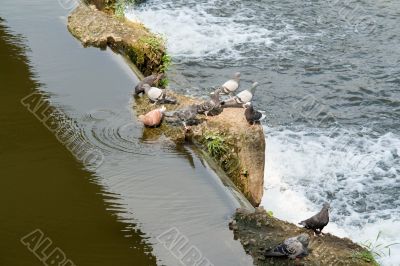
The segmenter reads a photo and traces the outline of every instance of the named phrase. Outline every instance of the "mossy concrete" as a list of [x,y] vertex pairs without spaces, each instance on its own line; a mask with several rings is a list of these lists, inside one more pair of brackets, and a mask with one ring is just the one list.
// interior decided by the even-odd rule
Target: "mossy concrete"
[[82,2],[68,17],[68,28],[72,35],[81,41],[84,46],[93,46],[103,48],[110,47],[115,51],[128,57],[144,75],[149,75],[163,70],[163,58],[166,54],[166,50],[163,39],[149,31],[143,24],[129,21],[123,18],[118,18],[113,15],[98,10],[94,5],[88,6]]
[[[231,230],[233,230],[235,239],[240,241],[247,254],[249,254],[253,257],[255,265],[265,266],[268,265],[307,265],[324,266],[333,265],[337,266],[368,265],[376,265],[376,262],[368,262],[364,260],[357,255],[368,251],[353,242],[347,238],[340,238],[330,234],[322,236],[313,236],[312,231],[299,227],[287,222],[282,221],[271,216],[262,208],[256,208],[255,212],[243,209],[238,209],[234,216],[233,220],[229,225]],[[285,239],[302,233],[306,233],[310,235],[309,255],[299,261],[291,260],[287,258],[272,258],[264,256],[266,250],[274,247]]]

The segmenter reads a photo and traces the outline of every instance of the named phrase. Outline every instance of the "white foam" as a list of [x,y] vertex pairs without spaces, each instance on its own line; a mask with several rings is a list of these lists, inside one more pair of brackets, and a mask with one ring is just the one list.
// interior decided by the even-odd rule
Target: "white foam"
[[[267,138],[265,177],[265,189],[262,204],[267,210],[272,210],[277,217],[295,223],[307,218],[317,212],[325,201],[330,202],[333,208],[331,214],[331,222],[324,230],[342,237],[347,236],[358,242],[373,241],[381,230],[381,235],[378,242],[387,245],[400,241],[400,221],[398,189],[400,165],[399,161],[400,147],[400,137],[390,132],[379,137],[374,137],[364,132],[344,130],[335,130],[335,134],[328,130],[320,130],[316,129],[308,131],[270,128],[265,127]],[[400,245],[391,246],[391,256],[387,257],[388,249],[380,250],[387,255],[377,259],[385,265],[400,265]]]
[[[238,8],[228,16],[222,16],[218,13],[211,12],[216,8],[216,4],[229,5],[221,1],[198,1],[185,5],[181,5],[180,1],[165,1],[157,0],[136,8],[131,8],[126,11],[127,18],[134,20],[140,20],[153,31],[159,33],[167,38],[168,51],[176,58],[193,58],[215,57],[219,60],[229,58],[237,60],[250,51],[262,51],[273,43],[270,31],[256,23],[248,22],[255,19],[251,10],[244,8]],[[289,26],[287,30],[292,30]],[[283,34],[281,32],[274,34]]]

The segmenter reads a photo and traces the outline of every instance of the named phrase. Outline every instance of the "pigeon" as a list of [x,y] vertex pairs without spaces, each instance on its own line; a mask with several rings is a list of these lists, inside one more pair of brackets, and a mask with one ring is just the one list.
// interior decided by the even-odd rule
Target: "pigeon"
[[272,249],[266,251],[265,256],[270,257],[288,257],[291,259],[301,258],[306,256],[308,255],[308,251],[309,237],[307,234],[303,233],[303,234],[293,237],[285,239],[283,243],[280,244]]
[[151,102],[158,103],[172,104],[176,104],[177,103],[176,99],[169,97],[167,97],[165,88],[164,90],[156,87],[151,87],[150,85],[146,84],[145,83],[142,87],[144,88],[145,92],[146,96],[147,95]]
[[232,79],[231,79],[227,81],[220,87],[221,91],[221,93],[226,94],[228,94],[232,96],[233,92],[237,90],[239,88],[240,82],[240,72],[236,72]]
[[198,105],[195,104],[188,106],[185,108],[170,112],[165,113],[166,118],[166,122],[183,124],[185,130],[189,130],[188,125],[194,125],[199,123],[199,121],[196,117],[198,113]]
[[329,211],[330,207],[329,203],[324,203],[323,207],[319,213],[306,220],[300,222],[299,224],[304,226],[305,228],[310,229],[314,231],[314,233],[318,235],[322,233],[323,228],[329,223]]
[[252,125],[255,123],[256,123],[265,118],[265,114],[264,116],[260,111],[254,110],[253,106],[251,102],[247,102],[249,103],[244,104],[245,112],[245,117],[248,122]]
[[144,115],[140,115],[139,118],[140,121],[143,122],[144,125],[148,127],[156,127],[160,125],[163,117],[163,115],[166,109],[163,105],[162,107],[151,111]]
[[137,84],[135,88],[135,95],[138,95],[142,93],[145,93],[145,91],[143,87],[144,84],[148,84],[148,85],[152,86],[156,84],[162,79],[166,76],[165,75],[164,73],[160,73],[158,74],[154,74],[146,77]]
[[251,88],[240,92],[235,96],[230,99],[220,102],[223,107],[238,107],[242,106],[247,103],[251,101],[255,92],[257,85],[258,87],[258,82],[254,82],[251,87]]
[[220,101],[219,96],[221,92],[221,89],[216,89],[212,94],[209,100],[203,102],[198,105],[198,113],[203,114],[205,114],[207,117],[210,112],[216,111],[218,112],[220,108]]

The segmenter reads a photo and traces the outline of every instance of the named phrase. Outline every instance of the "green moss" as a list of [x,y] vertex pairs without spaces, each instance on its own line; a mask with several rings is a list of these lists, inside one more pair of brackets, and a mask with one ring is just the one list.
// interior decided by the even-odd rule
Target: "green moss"
[[115,9],[114,13],[116,17],[120,18],[124,18],[125,16],[124,11],[125,13],[125,1],[123,0],[119,0],[115,3],[114,7],[114,11]]
[[172,59],[171,58],[168,54],[164,54],[162,57],[162,63],[161,70],[162,72],[166,72],[169,68],[172,63]]
[[370,263],[375,266],[379,266],[371,252],[367,250],[365,250],[363,251],[354,253],[353,256],[354,259],[361,260],[365,262]]
[[204,134],[204,136],[205,144],[210,155],[215,158],[220,158],[228,151],[228,147],[225,141],[225,140],[224,136],[214,132],[209,131]]

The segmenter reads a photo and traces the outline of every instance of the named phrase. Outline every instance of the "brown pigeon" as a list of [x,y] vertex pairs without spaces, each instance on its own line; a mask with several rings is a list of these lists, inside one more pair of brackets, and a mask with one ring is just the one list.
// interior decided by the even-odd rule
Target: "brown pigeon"
[[329,211],[330,207],[329,203],[324,203],[324,204],[320,212],[308,219],[300,222],[299,224],[304,226],[305,228],[310,229],[314,231],[314,233],[318,235],[322,233],[323,228],[329,223]]
[[145,90],[143,86],[145,84],[147,84],[151,86],[155,85],[166,76],[165,75],[164,73],[160,73],[158,74],[154,74],[146,77],[136,85],[135,90],[135,95],[138,95],[142,93],[145,93]]
[[155,127],[159,126],[162,120],[164,112],[165,112],[166,108],[163,106],[162,107],[151,111],[144,115],[140,115],[139,118],[140,121],[143,122],[144,125],[148,127]]

